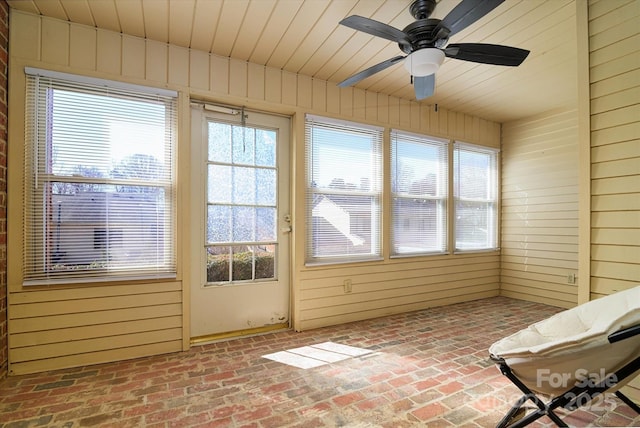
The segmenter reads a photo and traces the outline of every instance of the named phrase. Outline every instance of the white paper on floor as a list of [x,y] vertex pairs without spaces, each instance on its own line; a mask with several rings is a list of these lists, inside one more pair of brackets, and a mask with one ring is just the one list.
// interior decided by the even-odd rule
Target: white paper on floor
[[326,364],[336,362],[371,353],[371,350],[330,342],[322,343],[296,348],[265,355],[263,355],[263,358],[304,369],[316,367]]

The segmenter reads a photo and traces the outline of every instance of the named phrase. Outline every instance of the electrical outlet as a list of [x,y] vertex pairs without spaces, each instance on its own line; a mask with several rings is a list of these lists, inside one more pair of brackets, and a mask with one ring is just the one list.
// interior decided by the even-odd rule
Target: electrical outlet
[[343,282],[344,292],[347,293],[351,293],[352,291],[352,280],[350,279],[345,279]]
[[574,273],[569,273],[567,276],[567,283],[570,284],[575,284],[576,282],[576,274]]

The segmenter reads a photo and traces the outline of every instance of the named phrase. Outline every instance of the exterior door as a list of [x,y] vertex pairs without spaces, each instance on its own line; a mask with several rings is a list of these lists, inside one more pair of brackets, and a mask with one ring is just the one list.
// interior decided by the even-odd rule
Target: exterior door
[[191,341],[204,340],[224,334],[238,335],[289,325],[289,244],[290,228],[289,205],[289,118],[223,107],[195,105],[192,109],[192,186],[198,190],[191,195],[192,225],[191,304]]

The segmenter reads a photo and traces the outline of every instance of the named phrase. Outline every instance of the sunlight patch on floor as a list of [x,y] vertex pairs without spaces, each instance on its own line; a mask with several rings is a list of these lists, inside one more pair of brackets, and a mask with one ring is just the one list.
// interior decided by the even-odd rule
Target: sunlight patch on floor
[[290,349],[270,354],[263,355],[263,358],[304,369],[312,368],[368,354],[372,352],[371,350],[330,342],[322,343]]

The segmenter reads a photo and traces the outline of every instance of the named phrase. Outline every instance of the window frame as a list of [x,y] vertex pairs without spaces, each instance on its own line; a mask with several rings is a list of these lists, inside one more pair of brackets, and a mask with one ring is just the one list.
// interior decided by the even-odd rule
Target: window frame
[[[382,221],[384,204],[383,195],[383,144],[385,127],[376,126],[307,114],[305,120],[305,217],[307,225],[306,232],[305,265],[310,266],[315,265],[352,263],[383,260],[382,250],[383,234]],[[322,128],[371,136],[372,149],[370,153],[373,170],[369,185],[371,191],[339,189],[319,188],[313,184],[314,152],[315,148],[314,144],[313,133],[316,126]],[[372,205],[370,225],[371,241],[371,252],[364,254],[319,255],[313,251],[314,241],[313,201],[316,196],[321,197],[333,196],[338,197],[370,197]]]
[[[390,257],[395,258],[449,254],[449,238],[449,217],[448,212],[450,188],[449,179],[449,171],[450,167],[449,150],[450,140],[423,134],[418,134],[391,128],[390,137],[390,179],[391,183],[390,190]],[[396,198],[405,200],[418,199],[429,201],[435,201],[437,205],[437,223],[436,238],[440,244],[440,249],[423,249],[415,251],[398,251],[398,239],[395,227],[396,221],[395,202]],[[438,195],[433,196],[425,194],[402,193],[397,191],[398,172],[396,162],[399,143],[430,146],[437,148],[440,152],[437,160],[441,171],[436,171],[437,189]],[[399,137],[406,139],[399,142]]]
[[[174,91],[47,70],[25,67],[26,87],[25,109],[24,184],[23,231],[24,238],[22,283],[26,286],[56,284],[69,284],[95,282],[173,278],[177,277],[176,244],[176,165],[178,92]],[[50,89],[102,96],[108,96],[137,101],[164,104],[165,112],[163,152],[164,156],[157,177],[138,178],[92,177],[79,174],[66,175],[55,172],[51,149],[53,130],[49,124],[50,116],[47,96],[42,93]],[[161,238],[161,250],[153,263],[137,269],[132,264],[117,268],[111,266],[59,269],[54,268],[54,250],[51,235],[54,221],[51,215],[55,183],[113,187],[122,186],[141,187],[159,189],[162,215],[159,222],[149,223],[156,239]],[[96,239],[101,242],[112,235],[106,224],[102,238],[93,230],[93,249],[104,249],[96,246]],[[117,192],[102,191],[105,201]],[[158,224],[163,224],[161,235],[153,226]],[[129,199],[136,200],[136,192],[130,192]],[[86,244],[86,238],[79,238],[81,242]],[[85,194],[81,192],[73,195]]]
[[[499,224],[500,220],[500,149],[473,144],[461,141],[454,141],[453,148],[452,175],[453,173],[453,201],[452,208],[453,214],[452,237],[454,252],[456,254],[463,254],[479,252],[491,252],[500,250]],[[489,155],[490,157],[490,168],[489,179],[487,183],[487,192],[489,196],[486,198],[461,198],[459,174],[459,160],[458,153],[461,151],[472,152]],[[460,248],[458,242],[458,223],[457,219],[458,203],[461,201],[473,204],[487,204],[490,208],[487,212],[487,241],[491,241],[488,246],[482,247],[476,247]]]

